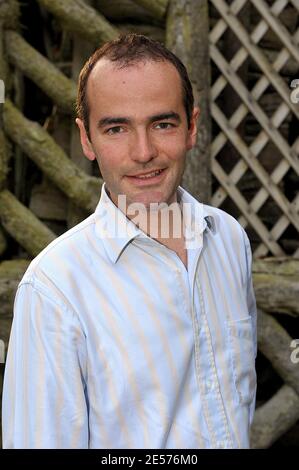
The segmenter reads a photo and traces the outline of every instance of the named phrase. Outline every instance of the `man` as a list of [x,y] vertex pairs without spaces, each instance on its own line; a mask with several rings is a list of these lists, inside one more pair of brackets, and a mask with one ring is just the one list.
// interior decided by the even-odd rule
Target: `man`
[[79,127],[83,152],[88,159],[97,160],[104,182],[99,203],[94,214],[55,240],[31,263],[18,288],[6,367],[3,403],[3,447],[44,448],[237,448],[249,446],[249,430],[255,406],[256,309],[251,277],[251,253],[249,241],[243,229],[234,218],[220,210],[200,203],[180,186],[187,152],[195,145],[199,110],[194,106],[192,88],[183,64],[162,45],[141,35],[130,34],[106,44],[91,57],[81,72],[79,83],[77,123]]

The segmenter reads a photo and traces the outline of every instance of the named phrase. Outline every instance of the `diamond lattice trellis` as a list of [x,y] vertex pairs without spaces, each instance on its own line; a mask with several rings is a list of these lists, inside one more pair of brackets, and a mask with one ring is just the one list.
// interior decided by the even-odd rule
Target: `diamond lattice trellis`
[[[212,84],[211,91],[211,109],[214,122],[219,130],[212,143],[212,172],[219,185],[213,193],[211,204],[220,207],[230,198],[237,209],[239,222],[248,229],[253,229],[258,241],[254,250],[254,258],[269,255],[280,256],[286,254],[280,241],[282,235],[289,226],[293,227],[297,233],[299,229],[299,191],[290,201],[284,193],[286,174],[291,171],[295,177],[299,177],[299,137],[291,145],[282,130],[284,122],[292,118],[299,119],[299,106],[290,100],[291,88],[279,72],[291,58],[298,66],[299,77],[299,28],[292,35],[285,27],[279,17],[285,8],[291,6],[295,12],[299,11],[299,0],[278,0],[267,3],[263,0],[234,0],[230,5],[223,0],[210,0],[211,5],[220,17],[210,30],[210,55],[218,73]],[[228,86],[238,95],[239,104],[230,116],[221,107],[219,97]],[[279,52],[272,54],[272,62],[259,45],[264,36],[270,29],[281,45]],[[259,70],[256,81],[250,90],[238,73],[247,60]],[[251,172],[258,183],[254,194],[249,201],[238,187],[244,175]],[[240,158],[228,172],[221,163],[221,153],[229,142]],[[230,59],[226,59],[226,52],[221,44],[222,36],[229,31],[233,34],[240,46]],[[248,5],[259,18],[259,22],[250,31],[238,17],[243,8]],[[258,131],[252,139],[245,139],[238,130],[239,126],[249,118],[255,120]],[[273,91],[277,104],[269,115],[260,103],[270,86]],[[269,226],[261,214],[269,201],[277,208],[275,221]],[[270,143],[275,149],[273,156],[274,167],[268,171],[263,164],[263,153]],[[293,250],[292,256],[299,257],[299,247]]]

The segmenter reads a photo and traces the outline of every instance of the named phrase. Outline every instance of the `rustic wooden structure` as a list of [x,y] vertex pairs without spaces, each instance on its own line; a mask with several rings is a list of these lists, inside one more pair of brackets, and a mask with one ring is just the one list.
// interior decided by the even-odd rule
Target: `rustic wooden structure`
[[[231,212],[247,230],[251,240],[254,255],[253,278],[259,312],[258,336],[260,353],[266,358],[285,383],[270,399],[257,408],[252,434],[252,447],[269,447],[299,420],[298,368],[290,360],[292,338],[272,314],[299,318],[299,276],[299,193],[295,188],[299,181],[299,137],[290,135],[291,124],[298,121],[299,106],[290,100],[290,81],[299,76],[299,56],[298,1],[276,0],[85,0],[36,0],[45,19],[51,16],[58,24],[65,37],[72,39],[72,58],[69,63],[53,58],[50,46],[43,55],[26,40],[18,22],[19,4],[18,0],[8,0],[0,5],[0,77],[6,84],[6,99],[0,110],[0,334],[7,344],[12,316],[12,308],[16,287],[31,259],[58,235],[54,222],[64,220],[67,228],[78,222],[96,207],[102,181],[88,161],[80,158],[78,135],[73,125],[62,137],[60,124],[73,120],[77,77],[83,62],[95,48],[107,40],[115,38],[121,30],[139,32],[166,43],[186,64],[193,84],[195,99],[201,110],[197,145],[190,155],[182,184],[201,200]],[[17,83],[11,78],[18,74],[30,80],[53,104],[53,113],[44,124],[32,121],[24,114]],[[9,180],[10,168],[16,171],[22,159],[28,159],[44,175],[42,184],[33,188],[29,203],[19,200],[18,193]],[[4,256],[12,239],[21,247],[19,259],[9,260]],[[289,230],[289,238],[283,236]]]
[[[211,58],[221,73],[212,85],[212,115],[221,130],[212,143],[212,157],[213,172],[220,183],[211,200],[212,204],[220,205],[230,195],[241,213],[239,220],[244,227],[251,225],[261,241],[254,251],[254,257],[261,257],[269,253],[279,257],[285,253],[278,241],[290,223],[298,230],[298,195],[291,201],[286,198],[283,191],[283,178],[290,169],[298,176],[299,172],[298,155],[299,142],[298,137],[291,146],[279,130],[280,126],[291,112],[298,119],[299,109],[290,99],[290,88],[279,72],[290,58],[299,64],[299,52],[295,45],[299,38],[298,31],[292,36],[279,20],[279,16],[288,5],[287,1],[277,0],[270,8],[264,0],[251,2],[261,18],[250,34],[236,17],[247,1],[234,1],[229,9],[223,0],[212,2],[219,15],[219,19],[210,32],[210,44]],[[217,104],[217,98],[227,85],[230,85],[239,96],[242,102],[228,119]],[[239,78],[237,72],[239,68],[249,57],[262,72],[250,92],[246,86]],[[240,158],[227,175],[216,157],[226,142],[230,142],[238,151]],[[241,46],[235,55],[228,62],[218,45],[221,37],[227,28],[231,29]],[[272,30],[280,41],[280,49],[272,63],[259,46],[268,30]],[[249,202],[245,199],[238,187],[248,169],[255,175],[260,187]],[[281,213],[270,230],[257,214],[269,198],[273,200]],[[250,112],[259,126],[257,134],[248,143],[241,139],[236,130]],[[273,87],[280,103],[273,114],[269,117],[264,109],[260,106],[259,101],[269,86]],[[273,143],[274,149],[270,172],[266,170],[263,164],[263,151],[269,142]],[[298,256],[299,252],[297,246],[293,256]],[[299,6],[293,1],[294,8]]]

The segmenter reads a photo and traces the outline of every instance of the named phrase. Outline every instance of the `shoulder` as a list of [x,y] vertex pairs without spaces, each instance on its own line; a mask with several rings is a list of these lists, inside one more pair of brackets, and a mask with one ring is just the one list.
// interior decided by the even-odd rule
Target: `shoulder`
[[43,249],[30,263],[20,283],[31,282],[32,279],[43,281],[60,280],[62,275],[76,266],[79,261],[80,253],[87,258],[91,256],[91,252],[90,241],[94,235],[95,215],[92,214],[80,223],[59,236]]
[[207,215],[212,226],[211,229],[214,236],[212,238],[214,243],[213,244],[214,249],[216,248],[221,252],[225,251],[229,256],[230,260],[235,259],[238,265],[242,266],[242,269],[247,275],[251,268],[252,256],[251,245],[247,234],[244,228],[234,217],[223,210],[209,205],[204,205],[204,213],[206,217]]
[[244,239],[248,239],[247,235],[244,229],[237,219],[223,210],[219,208],[214,207],[210,205],[203,204],[204,217],[207,217],[212,227],[214,233],[216,233],[220,236],[225,237],[238,237]]

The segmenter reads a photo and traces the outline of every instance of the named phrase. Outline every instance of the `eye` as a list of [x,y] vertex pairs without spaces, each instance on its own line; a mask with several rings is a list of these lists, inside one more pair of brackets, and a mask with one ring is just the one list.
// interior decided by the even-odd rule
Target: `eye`
[[175,127],[175,125],[171,123],[165,122],[160,122],[162,123],[158,123],[156,127],[159,126],[161,126],[162,129],[168,129],[174,127]]
[[120,130],[124,129],[120,126],[115,126],[111,128],[110,128],[105,131],[105,133],[111,135],[120,133]]

